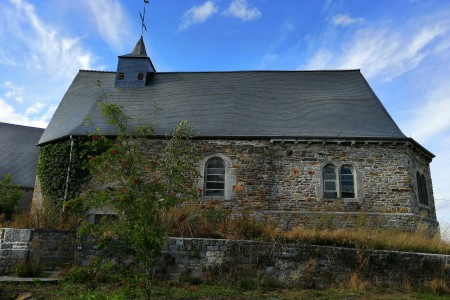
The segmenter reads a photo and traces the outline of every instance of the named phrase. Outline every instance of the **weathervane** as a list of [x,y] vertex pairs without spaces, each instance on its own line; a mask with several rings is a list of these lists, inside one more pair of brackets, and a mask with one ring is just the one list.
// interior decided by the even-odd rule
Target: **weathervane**
[[150,3],[149,2],[148,0],[144,0],[144,10],[142,15],[139,11],[140,18],[142,23],[142,29],[141,36],[143,36],[144,28],[146,32],[147,30],[145,23],[145,11],[146,13],[145,6],[145,5]]

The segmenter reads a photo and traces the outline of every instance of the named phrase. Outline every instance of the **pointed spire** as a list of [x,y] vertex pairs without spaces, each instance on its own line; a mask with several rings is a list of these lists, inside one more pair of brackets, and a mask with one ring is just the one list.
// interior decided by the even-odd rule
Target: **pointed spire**
[[137,57],[146,58],[148,57],[143,39],[143,37],[141,36],[131,53],[124,55],[120,56],[123,57]]
[[139,40],[136,44],[131,54],[141,56],[147,56],[145,45],[143,39],[142,35]]

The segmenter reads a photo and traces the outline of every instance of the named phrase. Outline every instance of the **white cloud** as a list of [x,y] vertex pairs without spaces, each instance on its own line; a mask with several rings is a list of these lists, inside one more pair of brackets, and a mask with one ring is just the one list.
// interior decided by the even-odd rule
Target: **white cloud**
[[98,32],[105,41],[113,48],[119,51],[123,51],[124,40],[128,40],[131,32],[131,27],[124,11],[119,1],[117,0],[85,0],[85,1],[94,17]]
[[45,106],[46,105],[40,102],[36,102],[25,111],[25,115],[33,115],[41,111]]
[[0,98],[0,119],[2,122],[22,125],[29,126],[45,128],[49,122],[42,118],[31,119],[26,116],[15,111],[13,107],[7,103],[5,99]]
[[183,18],[182,16],[182,21],[179,27],[179,30],[185,30],[195,24],[199,24],[204,22],[216,13],[217,13],[218,9],[212,1],[206,1],[204,4],[197,6],[192,7],[184,13]]
[[11,98],[15,100],[15,101],[19,103],[23,103],[24,99],[23,92],[23,87],[20,87],[15,85],[11,82],[10,81],[6,81],[2,86],[8,90],[4,95],[7,98]]
[[262,14],[261,13],[259,9],[255,7],[251,8],[249,8],[246,0],[233,0],[228,8],[225,12],[224,14],[227,16],[234,17],[242,20],[243,21],[249,21],[254,20],[260,18]]
[[340,26],[343,27],[348,26],[354,24],[360,24],[364,22],[364,19],[362,18],[353,18],[348,15],[344,14],[340,14],[336,15],[332,18],[331,23],[336,26]]

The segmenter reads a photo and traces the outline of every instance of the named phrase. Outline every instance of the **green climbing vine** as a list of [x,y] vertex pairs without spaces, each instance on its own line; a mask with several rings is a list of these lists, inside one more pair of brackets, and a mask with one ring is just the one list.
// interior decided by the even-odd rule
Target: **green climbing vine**
[[89,160],[109,148],[109,141],[104,139],[97,139],[95,135],[88,137],[75,137],[72,149],[72,159],[70,159],[71,145],[71,141],[67,140],[56,143],[47,144],[41,147],[40,150],[37,168],[37,174],[39,178],[43,195],[49,197],[56,206],[62,205],[65,196],[67,175],[69,171],[69,180],[67,186],[67,199],[71,199],[79,195],[81,185],[88,180],[90,175],[89,166]]

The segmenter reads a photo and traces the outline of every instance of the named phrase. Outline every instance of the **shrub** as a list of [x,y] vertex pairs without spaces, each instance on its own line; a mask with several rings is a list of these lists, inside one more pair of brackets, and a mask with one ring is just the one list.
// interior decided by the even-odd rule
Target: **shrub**
[[34,273],[32,269],[30,264],[26,261],[21,261],[15,265],[13,269],[14,273],[19,277],[28,277],[34,275]]
[[10,220],[16,210],[17,203],[20,198],[20,191],[18,186],[14,185],[11,181],[11,174],[6,174],[0,181],[0,214],[4,215],[5,220]]

